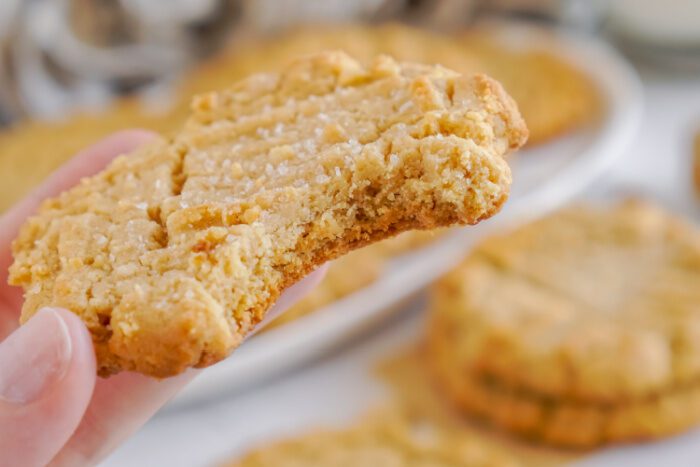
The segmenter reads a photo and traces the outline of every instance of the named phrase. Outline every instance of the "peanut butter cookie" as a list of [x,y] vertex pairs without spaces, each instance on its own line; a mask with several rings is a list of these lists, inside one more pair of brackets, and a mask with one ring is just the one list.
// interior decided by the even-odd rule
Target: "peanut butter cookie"
[[40,212],[29,220],[14,243],[10,282],[25,289],[22,321],[28,320],[40,307],[52,305],[71,309],[85,321],[93,335],[100,375],[132,370],[159,377],[174,375],[192,366],[205,367],[227,356],[255,326],[283,290],[322,263],[351,250],[409,229],[428,229],[455,223],[473,224],[494,214],[507,197],[511,174],[502,156],[523,144],[527,132],[514,104],[497,83],[482,75],[466,77],[440,67],[398,63],[387,57],[379,57],[368,69],[342,53],[324,53],[295,61],[278,74],[257,74],[221,92],[195,97],[189,121],[171,140],[161,140],[113,162],[106,170],[42,205]]
[[441,389],[464,411],[473,416],[486,420],[495,427],[517,434],[526,439],[554,446],[578,449],[585,449],[609,443],[644,441],[671,435],[688,429],[700,423],[700,384],[694,383],[669,387],[657,393],[605,403],[547,396],[505,384],[497,379],[472,375],[457,376],[453,367],[437,367],[447,362],[448,355],[441,361],[433,360],[433,370],[440,375]]
[[691,409],[699,404],[688,403],[688,411],[678,410],[679,405],[671,402],[679,397],[696,401],[700,378],[700,234],[697,229],[652,206],[629,201],[613,208],[574,207],[505,236],[488,239],[457,269],[435,285],[429,329],[431,360],[442,385],[467,412],[476,412],[497,423],[554,442],[563,444],[584,445],[661,435],[700,421],[700,410]]

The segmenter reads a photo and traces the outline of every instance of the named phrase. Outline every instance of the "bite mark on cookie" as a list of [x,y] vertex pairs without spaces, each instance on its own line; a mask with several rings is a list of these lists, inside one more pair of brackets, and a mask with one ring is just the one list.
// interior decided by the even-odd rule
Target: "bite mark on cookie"
[[[381,56],[368,69],[342,53],[326,53],[299,59],[279,74],[257,74],[221,92],[195,97],[189,122],[172,140],[161,140],[114,161],[106,170],[44,204],[38,215],[28,220],[14,244],[15,262],[11,268],[11,283],[25,288],[24,322],[43,306],[61,306],[78,313],[92,332],[102,376],[130,369],[161,378],[216,362],[230,353],[263,317],[282,290],[324,262],[353,249],[409,229],[428,229],[453,224],[473,224],[494,214],[507,197],[511,174],[502,156],[523,144],[527,132],[514,104],[495,82],[483,76],[463,77],[444,68],[400,63]],[[327,134],[329,124],[341,129]]]

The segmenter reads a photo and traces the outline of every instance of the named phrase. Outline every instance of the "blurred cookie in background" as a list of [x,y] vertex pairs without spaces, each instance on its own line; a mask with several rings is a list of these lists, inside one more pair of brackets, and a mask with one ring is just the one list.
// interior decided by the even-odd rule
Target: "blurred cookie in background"
[[506,27],[481,27],[453,36],[395,23],[382,25],[345,25],[301,27],[272,37],[260,44],[252,45],[241,40],[221,56],[193,73],[187,81],[188,94],[223,85],[226,77],[279,67],[291,56],[316,52],[323,49],[341,49],[361,60],[365,60],[383,52],[402,60],[441,64],[462,72],[485,72],[501,82],[515,99],[531,131],[529,145],[543,142],[594,121],[602,105],[601,97],[591,79],[575,67],[545,47],[534,47],[505,40],[502,33]]
[[106,111],[95,113],[84,113],[59,121],[53,122],[32,120],[18,123],[0,133],[0,173],[13,174],[0,184],[0,212],[6,210],[14,203],[19,200],[61,165],[79,152],[113,132],[128,128],[143,128],[161,132],[168,132],[175,128],[161,115],[146,111],[136,99],[118,101]]
[[301,26],[261,38],[240,38],[216,58],[198,68],[185,80],[184,93],[189,94],[220,87],[235,77],[261,71],[272,71],[280,68],[293,57],[318,52],[324,50],[340,49],[364,63],[379,54],[388,54],[399,60],[443,65],[461,72],[474,72],[481,68],[476,56],[451,37],[415,27],[394,23],[381,25],[357,24],[315,25]]
[[287,440],[274,442],[266,446],[262,446],[239,459],[223,464],[228,467],[287,466],[313,466],[336,467],[376,466],[408,467],[413,466],[453,467],[460,466],[483,467],[514,467],[522,464],[503,450],[476,437],[465,436],[423,420],[414,420],[400,411],[390,409],[373,414],[347,428],[338,430],[319,430]]
[[[593,122],[600,113],[603,104],[602,99],[592,80],[581,71],[545,47],[526,44],[508,38],[506,27],[496,28],[483,27],[465,32],[460,39],[464,47],[477,57],[481,66],[480,70],[500,81],[517,103],[530,131],[528,146],[536,145]],[[557,45],[552,41],[552,50]]]
[[428,332],[430,364],[441,388],[462,411],[534,440],[569,447],[585,448],[611,442],[651,439],[680,431],[700,422],[700,233],[697,228],[651,205],[630,201],[611,207],[575,206],[506,235],[490,238],[479,246],[462,265],[437,283],[432,294]]
[[479,420],[468,418],[458,411],[435,382],[430,370],[429,362],[430,356],[426,350],[425,342],[421,340],[398,350],[379,362],[375,369],[375,374],[387,387],[393,406],[399,407],[403,413],[409,414],[413,419],[422,420],[467,439],[477,439],[485,445],[493,445],[517,459],[525,466],[550,467],[568,465],[581,456],[580,452],[532,443],[520,438],[515,438],[486,425]]

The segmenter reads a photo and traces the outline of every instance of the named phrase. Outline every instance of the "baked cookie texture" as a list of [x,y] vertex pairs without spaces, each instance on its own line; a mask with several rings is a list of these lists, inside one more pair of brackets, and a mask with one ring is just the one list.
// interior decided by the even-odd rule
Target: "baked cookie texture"
[[607,442],[644,439],[678,431],[700,421],[700,234],[696,228],[646,203],[631,201],[609,208],[579,206],[564,211],[503,236],[491,238],[478,247],[462,265],[434,286],[428,332],[432,368],[442,387],[461,408],[526,436],[557,444],[586,447]]
[[353,249],[409,229],[428,229],[455,223],[473,224],[494,214],[507,197],[511,174],[502,156],[523,144],[527,131],[514,104],[497,83],[482,75],[464,77],[441,67],[399,63],[381,56],[368,68],[339,52],[315,55],[295,61],[279,74],[257,74],[221,92],[195,97],[187,125],[171,140],[162,140],[115,160],[106,170],[46,203],[25,225],[13,245],[15,261],[10,270],[10,283],[24,287],[23,323],[43,306],[60,306],[74,311],[85,321],[93,336],[101,376],[129,369],[157,377],[174,375],[190,367],[204,367],[224,358],[260,320],[281,291],[320,264]]
[[398,60],[445,66],[463,73],[474,73],[480,70],[481,64],[476,55],[450,36],[432,32],[424,29],[398,24],[387,23],[379,25],[345,24],[301,26],[252,41],[233,41],[231,45],[216,57],[203,64],[186,77],[183,87],[183,94],[191,94],[210,89],[217,89],[228,83],[227,76],[245,76],[252,73],[277,70],[292,57],[330,50],[342,50],[362,62],[367,62],[382,54],[390,55]]
[[459,434],[430,423],[415,423],[405,416],[393,411],[384,411],[357,423],[352,427],[341,430],[320,430],[292,439],[276,442],[253,451],[239,459],[223,464],[228,467],[293,466],[353,467],[357,466],[426,467],[456,467],[460,466],[481,467],[514,467],[522,464],[497,447],[489,445],[476,438]]
[[[298,28],[260,41],[253,46],[243,41],[232,46],[230,50],[196,70],[185,81],[186,94],[220,87],[225,77],[245,73],[276,69],[291,56],[319,52],[325,49],[341,49],[364,62],[379,54],[387,54],[402,60],[442,65],[464,73],[483,72],[499,81],[517,103],[530,132],[528,145],[539,144],[591,123],[599,116],[603,107],[603,99],[592,78],[556,52],[556,38],[543,33],[544,45],[528,46],[502,38],[498,28],[479,27],[454,35],[441,34],[405,25],[388,23],[381,25],[366,25],[354,24],[325,26],[317,25]],[[551,40],[551,48],[546,48],[546,40]]]
[[463,375],[459,378],[450,369],[441,375],[442,391],[466,413],[489,422],[492,426],[518,435],[535,442],[571,449],[589,449],[603,444],[652,440],[684,431],[700,423],[700,384],[681,385],[642,397],[625,399],[608,403],[581,402],[564,398],[548,397],[494,380],[473,375]]

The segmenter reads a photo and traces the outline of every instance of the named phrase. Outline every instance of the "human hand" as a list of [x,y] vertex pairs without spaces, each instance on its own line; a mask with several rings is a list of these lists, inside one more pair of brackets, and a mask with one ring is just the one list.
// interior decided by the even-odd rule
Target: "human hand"
[[[81,178],[98,172],[117,156],[130,151],[154,138],[151,132],[130,130],[114,134],[79,154],[56,172],[31,194],[0,218],[0,339],[5,338],[0,344],[0,466],[82,465],[96,463],[141,426],[178,391],[199,373],[196,369],[162,381],[134,373],[121,373],[106,379],[96,378],[96,363],[90,334],[82,321],[68,310],[53,308],[42,309],[22,327],[17,327],[23,297],[20,289],[7,286],[7,272],[12,260],[10,246],[24,220],[33,213],[44,198],[55,195],[78,182]],[[321,268],[284,292],[269,314],[266,322],[298,300],[321,280],[326,268]]]

